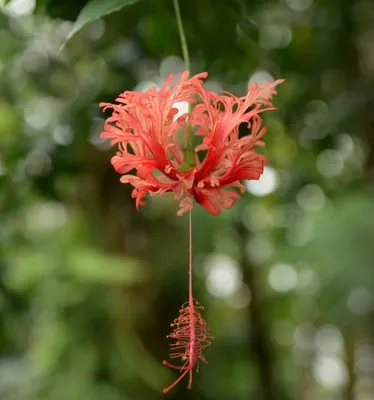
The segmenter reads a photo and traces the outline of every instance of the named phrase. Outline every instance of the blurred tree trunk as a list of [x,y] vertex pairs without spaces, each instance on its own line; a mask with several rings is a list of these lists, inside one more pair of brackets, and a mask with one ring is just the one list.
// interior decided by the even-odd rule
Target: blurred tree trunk
[[353,332],[353,328],[347,327],[344,333],[343,331],[346,359],[346,365],[348,374],[348,378],[343,395],[344,400],[355,400],[355,386],[356,382],[355,365],[355,338]]
[[236,222],[236,230],[240,238],[242,252],[240,262],[242,267],[243,281],[249,288],[251,293],[251,301],[248,307],[249,318],[250,322],[250,330],[252,334],[251,339],[251,352],[255,359],[255,364],[258,370],[259,386],[259,391],[261,394],[261,399],[266,400],[281,399],[275,381],[273,373],[272,356],[272,351],[269,338],[267,334],[269,330],[266,321],[266,312],[261,291],[261,284],[258,279],[255,269],[248,260],[245,252],[248,236],[248,231],[241,221]]

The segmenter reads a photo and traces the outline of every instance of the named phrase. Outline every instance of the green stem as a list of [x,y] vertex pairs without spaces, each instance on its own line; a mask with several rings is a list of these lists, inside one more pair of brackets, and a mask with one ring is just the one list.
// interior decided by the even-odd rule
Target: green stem
[[186,70],[188,70],[190,74],[190,61],[188,47],[186,37],[184,31],[182,19],[180,11],[179,4],[178,0],[173,0],[173,1],[176,17],[178,29],[181,42],[182,52],[185,64]]
[[[184,161],[179,169],[182,173],[192,169],[196,165],[195,158],[195,154],[193,146],[193,130],[189,121],[187,124],[187,136],[186,147],[184,151]],[[182,52],[186,69],[191,76],[190,65],[190,61],[188,47],[183,25],[179,4],[178,0],[173,0],[178,29],[181,43]],[[192,105],[190,102],[188,105],[188,113],[190,114],[192,110]]]

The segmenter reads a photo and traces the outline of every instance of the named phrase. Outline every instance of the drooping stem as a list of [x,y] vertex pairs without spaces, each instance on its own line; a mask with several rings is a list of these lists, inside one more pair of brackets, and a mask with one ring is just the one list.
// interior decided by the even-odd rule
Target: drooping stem
[[187,388],[191,390],[193,377],[193,369],[198,367],[199,361],[207,362],[203,354],[204,350],[211,345],[212,336],[207,325],[200,312],[203,308],[193,297],[193,283],[192,244],[192,210],[189,211],[189,273],[188,296],[188,301],[182,305],[179,311],[179,315],[171,325],[174,330],[167,336],[172,340],[170,358],[180,358],[183,365],[176,365],[164,360],[162,364],[173,369],[180,371],[181,374],[173,383],[163,390],[164,393],[168,392],[189,373],[189,378]]
[[[179,0],[173,0],[174,7],[177,23],[181,44],[184,61],[186,70],[190,71],[190,61],[188,47],[183,25],[179,4]],[[192,209],[189,212],[189,304],[192,310],[194,305],[193,300],[192,271],[193,267],[192,266]],[[195,164],[194,153],[192,143],[192,136],[193,136],[191,124],[188,122],[187,130],[188,130],[186,147],[185,152],[185,156],[184,163],[189,164]],[[191,103],[189,103],[188,111],[191,112]],[[191,151],[193,156],[191,158]]]
[[[173,0],[173,2],[177,23],[181,43],[182,53],[186,69],[191,75],[190,66],[190,60],[188,47],[183,25],[179,4],[178,0]],[[189,121],[187,124],[187,136],[186,147],[184,153],[184,164],[182,169],[188,170],[195,165],[195,155],[193,147],[193,130]],[[190,114],[192,110],[192,106],[191,103],[188,103],[188,113]]]
[[184,31],[182,19],[180,11],[179,4],[178,0],[173,0],[174,8],[176,16],[177,24],[180,38],[181,42],[182,52],[185,64],[186,70],[190,71],[190,63],[189,54],[186,37]]
[[188,292],[189,302],[189,309],[190,341],[190,347],[189,352],[190,356],[189,363],[190,369],[190,373],[188,387],[190,389],[192,385],[192,369],[195,363],[196,349],[196,337],[195,304],[193,294],[193,275],[192,238],[192,209],[189,212],[189,280],[188,278],[189,286]]
[[192,382],[192,369],[194,365],[195,353],[195,348],[196,344],[195,341],[196,337],[195,316],[195,306],[193,294],[193,266],[192,259],[193,261],[192,252],[192,209],[189,212],[189,264],[188,295],[189,311],[190,339],[189,352],[190,356],[189,360],[190,366],[190,375],[189,379],[188,388],[191,388]]
[[[191,74],[190,67],[190,61],[188,47],[183,25],[179,4],[179,0],[173,0],[179,34],[181,43],[182,51],[183,56],[186,70],[188,70]],[[192,275],[192,213],[192,209],[189,212],[189,304],[193,306],[193,298]],[[190,163],[189,155],[190,151],[193,151],[192,144],[192,129],[189,123],[188,125],[187,146],[185,157],[185,162]],[[191,111],[191,103],[189,103],[189,114]]]
[[190,210],[189,213],[189,288],[188,292],[189,296],[189,303],[190,307],[193,307],[194,303],[193,302],[193,274],[192,253],[192,210]]

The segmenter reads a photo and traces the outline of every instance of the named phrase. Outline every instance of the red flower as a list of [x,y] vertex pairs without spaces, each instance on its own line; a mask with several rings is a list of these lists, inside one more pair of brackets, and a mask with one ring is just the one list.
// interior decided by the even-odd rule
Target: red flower
[[[266,132],[259,115],[261,112],[274,109],[271,99],[276,92],[273,88],[284,80],[261,84],[249,84],[247,96],[237,97],[229,93],[218,94],[207,90],[203,87],[202,79],[207,77],[207,73],[201,73],[188,79],[188,71],[185,71],[176,83],[172,84],[174,78],[171,74],[159,91],[153,88],[143,92],[125,91],[116,100],[118,104],[100,103],[101,107],[113,109],[112,116],[107,119],[101,137],[111,139],[111,144],[118,144],[119,151],[112,159],[112,163],[117,172],[122,173],[121,182],[131,184],[134,188],[131,196],[136,199],[136,206],[144,205],[143,197],[148,193],[152,195],[174,192],[176,199],[180,200],[180,208],[178,216],[193,208],[193,198],[210,213],[214,215],[220,214],[221,208],[230,209],[240,197],[240,193],[235,189],[245,190],[240,180],[257,180],[262,174],[266,158],[254,151],[254,147],[264,145],[261,139]],[[190,112],[175,118],[178,111],[175,107],[176,102],[188,102],[194,106]],[[202,143],[193,148],[189,147],[188,136],[202,136]],[[239,139],[239,126],[245,122],[251,134]],[[185,133],[180,137],[179,132]],[[128,173],[134,170],[134,174]]]

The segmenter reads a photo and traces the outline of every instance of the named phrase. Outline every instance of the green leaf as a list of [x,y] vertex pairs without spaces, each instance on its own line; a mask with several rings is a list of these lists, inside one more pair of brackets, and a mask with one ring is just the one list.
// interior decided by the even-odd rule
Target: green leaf
[[76,21],[75,21],[74,25],[67,38],[61,47],[59,51],[63,50],[62,49],[70,39],[88,24],[97,20],[105,16],[121,10],[123,8],[137,2],[138,0],[91,0],[86,4],[80,12]]

